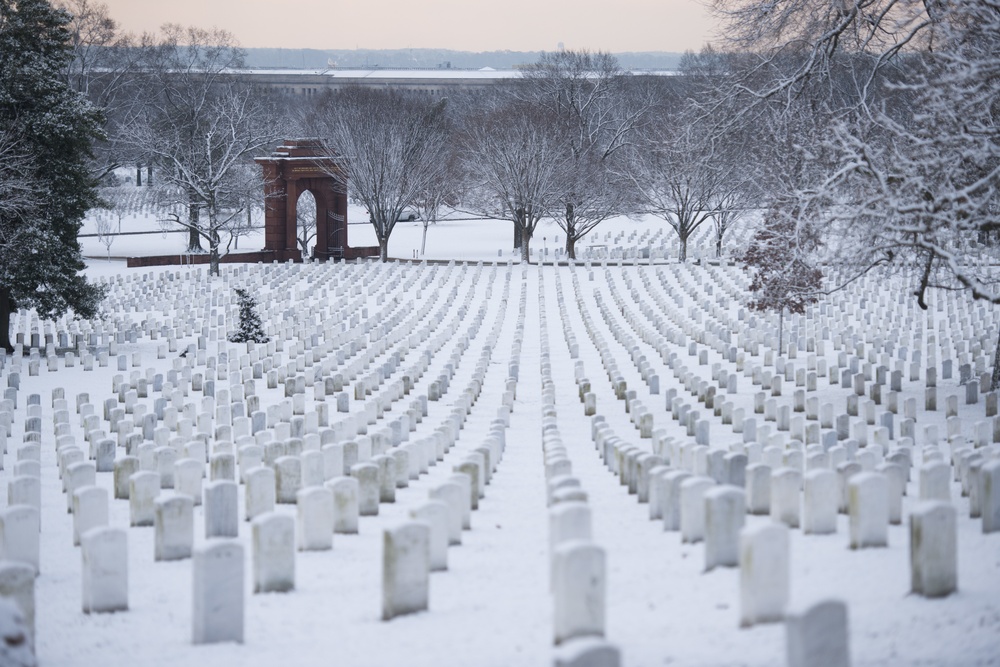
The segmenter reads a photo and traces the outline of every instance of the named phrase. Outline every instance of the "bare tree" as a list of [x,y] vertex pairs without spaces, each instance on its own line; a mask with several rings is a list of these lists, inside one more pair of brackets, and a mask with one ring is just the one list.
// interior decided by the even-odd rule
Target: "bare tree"
[[72,56],[66,67],[65,76],[71,88],[81,93],[96,107],[101,108],[104,136],[94,144],[92,172],[96,181],[101,181],[118,167],[142,158],[120,141],[121,129],[137,111],[148,92],[145,87],[147,81],[142,71],[149,40],[122,33],[105,4],[91,0],[61,0],[55,3],[73,17],[66,27]]
[[530,242],[538,223],[546,213],[554,209],[562,193],[560,178],[567,157],[564,144],[553,130],[554,120],[551,113],[530,103],[507,99],[470,113],[466,119],[462,134],[460,156],[469,179],[470,198],[468,205],[483,215],[512,221],[521,240],[521,260],[527,263],[530,259]]
[[651,135],[650,144],[637,158],[637,167],[631,175],[641,196],[645,211],[666,221],[677,234],[679,243],[678,260],[686,261],[689,240],[701,225],[711,219],[723,192],[731,187],[730,174],[726,164],[715,159],[712,142],[700,133],[697,125],[674,119],[675,123],[661,123]]
[[622,69],[615,57],[608,53],[580,51],[560,51],[543,54],[540,60],[524,69],[524,82],[511,87],[510,91],[524,103],[539,105],[551,114],[551,130],[557,134],[568,156],[560,161],[562,185],[551,215],[566,234],[566,253],[574,259],[576,243],[607,218],[632,211],[636,195],[624,173],[626,148],[632,146],[644,127],[654,99],[652,87],[643,79],[635,79]]
[[151,53],[151,73],[157,81],[157,94],[147,101],[142,112],[126,131],[127,142],[160,166],[160,176],[156,187],[159,204],[168,211],[163,218],[189,230],[189,250],[201,250],[201,239],[208,243],[211,274],[218,275],[223,238],[227,236],[226,249],[243,230],[248,205],[264,187],[252,158],[264,153],[278,138],[278,117],[269,94],[234,76],[231,70],[240,66],[243,58],[227,33],[166,26],[164,39]]
[[428,229],[430,225],[436,224],[443,208],[447,206],[455,207],[461,199],[463,186],[465,182],[461,169],[457,153],[448,146],[439,160],[433,173],[415,199],[413,205],[422,223],[422,235],[420,256],[425,254]]
[[320,98],[308,122],[320,132],[325,148],[338,168],[330,170],[330,175],[348,190],[352,198],[366,207],[379,244],[381,261],[387,261],[389,238],[404,208],[413,204],[426,189],[436,173],[445,150],[445,134],[444,100],[435,103],[404,92],[362,88],[349,88]]
[[[965,290],[972,298],[1000,304],[995,247],[979,244],[1000,229],[1000,10],[992,0],[957,0],[945,4],[911,0],[874,0],[839,3],[802,0],[783,4],[737,1],[721,5],[733,19],[738,48],[754,50],[757,64],[743,73],[744,85],[733,94],[743,98],[748,116],[763,106],[780,104],[788,116],[796,112],[834,111],[830,129],[820,141],[808,142],[797,132],[792,141],[813,173],[794,190],[800,225],[815,224],[825,231],[828,262],[842,267],[845,281],[879,266],[902,271],[911,278],[919,306],[926,307],[926,290],[934,288]],[[1000,384],[1000,337],[992,376],[995,388]]]
[[106,247],[107,257],[108,261],[111,261],[110,249],[116,239],[115,227],[110,217],[101,215],[96,218],[95,225],[95,229],[99,242]]
[[297,233],[297,241],[299,245],[302,257],[309,257],[309,246],[316,236],[316,201],[314,195],[307,190],[300,198],[296,206],[296,211],[297,223],[296,227]]

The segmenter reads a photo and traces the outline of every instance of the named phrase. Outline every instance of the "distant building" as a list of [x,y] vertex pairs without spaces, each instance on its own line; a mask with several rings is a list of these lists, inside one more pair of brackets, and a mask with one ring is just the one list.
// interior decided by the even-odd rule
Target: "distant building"
[[[520,78],[522,73],[518,70],[498,70],[487,68],[476,70],[447,68],[429,69],[344,69],[331,68],[324,70],[262,69],[249,70],[249,77],[257,84],[275,89],[287,94],[306,96],[318,95],[325,91],[335,91],[348,86],[358,86],[409,91],[435,97],[446,97],[453,92],[484,90],[503,81]],[[674,70],[650,71],[643,70],[634,74],[658,76],[675,74]]]
[[518,70],[464,70],[443,68],[439,69],[349,69],[306,70],[263,69],[250,70],[249,77],[257,84],[273,88],[285,93],[306,96],[317,95],[325,91],[334,91],[350,86],[404,90],[436,97],[446,97],[454,91],[484,90],[502,81],[521,77]]

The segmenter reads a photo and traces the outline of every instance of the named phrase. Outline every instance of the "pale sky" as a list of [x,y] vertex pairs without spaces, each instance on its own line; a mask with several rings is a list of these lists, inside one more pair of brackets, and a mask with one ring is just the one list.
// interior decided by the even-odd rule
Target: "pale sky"
[[471,0],[203,0],[99,0],[108,5],[111,15],[126,32],[154,31],[167,22],[206,28],[217,27],[233,33],[242,46],[332,49],[439,48],[472,51],[513,50],[556,50],[561,41],[567,49],[585,49],[615,52],[699,50],[711,37],[710,14],[700,0]]

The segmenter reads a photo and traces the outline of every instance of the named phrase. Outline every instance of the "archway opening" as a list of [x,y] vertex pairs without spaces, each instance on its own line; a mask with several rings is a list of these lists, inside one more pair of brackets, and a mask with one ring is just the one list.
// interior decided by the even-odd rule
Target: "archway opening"
[[297,245],[303,257],[313,256],[311,248],[315,245],[317,231],[317,211],[316,198],[310,190],[303,190],[296,203],[296,237]]

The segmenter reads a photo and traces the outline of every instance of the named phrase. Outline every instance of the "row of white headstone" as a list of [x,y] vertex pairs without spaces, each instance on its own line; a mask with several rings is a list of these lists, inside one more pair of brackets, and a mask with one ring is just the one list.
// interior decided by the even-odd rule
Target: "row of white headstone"
[[[553,596],[554,622],[554,642],[557,646],[553,661],[556,667],[583,667],[590,664],[616,667],[621,664],[621,653],[619,647],[605,640],[606,592],[607,567],[605,550],[593,540],[588,496],[579,479],[573,475],[572,463],[559,431],[556,406],[557,387],[552,374],[552,363],[544,289],[544,273],[539,266],[538,279],[540,366],[542,386],[541,426],[549,520],[550,590]],[[563,319],[565,304],[560,298],[559,309]]]

